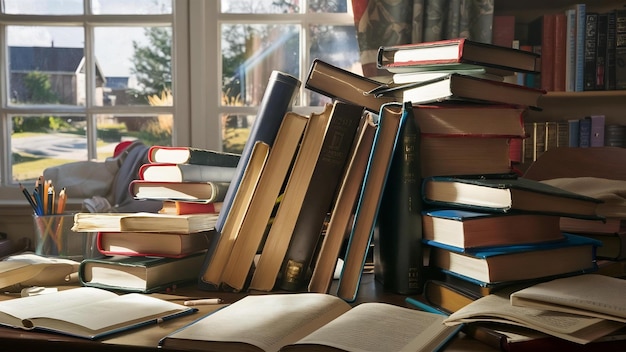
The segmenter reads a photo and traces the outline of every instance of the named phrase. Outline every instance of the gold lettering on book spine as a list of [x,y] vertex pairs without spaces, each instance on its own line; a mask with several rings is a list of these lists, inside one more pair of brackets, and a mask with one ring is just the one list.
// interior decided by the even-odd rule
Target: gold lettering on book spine
[[297,284],[298,282],[298,278],[303,270],[303,263],[297,262],[293,260],[289,259],[291,260],[288,260],[287,265],[285,272],[284,282],[288,284]]

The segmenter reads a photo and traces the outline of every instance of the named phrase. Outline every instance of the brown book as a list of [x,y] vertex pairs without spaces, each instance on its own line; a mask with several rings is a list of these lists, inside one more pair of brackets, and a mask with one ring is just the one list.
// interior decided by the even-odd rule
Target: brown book
[[223,152],[199,148],[191,147],[169,146],[156,145],[149,148],[147,158],[150,163],[163,163],[186,164],[209,165],[227,167],[236,167],[240,158],[239,154]]
[[121,255],[124,256],[154,256],[178,258],[187,256],[194,253],[208,249],[208,240],[209,232],[202,232],[186,234],[182,234],[155,232],[110,232],[104,231],[97,234],[97,248],[100,253],[109,256]]
[[[214,246],[214,248],[210,248],[200,274],[199,284],[201,288],[209,290],[214,290],[218,289],[222,281],[222,274],[240,229],[243,219],[247,212],[252,197],[256,189],[261,174],[264,169],[269,153],[269,144],[262,142],[256,142],[251,152],[250,157],[244,170],[240,184],[233,199],[232,206],[225,221],[224,226]],[[219,235],[216,231],[214,235]]]
[[412,106],[408,103],[403,104],[393,103],[384,106],[381,110],[378,127],[373,146],[355,213],[354,225],[350,233],[347,251],[337,290],[337,295],[347,301],[355,301],[357,294],[364,263],[373,234],[375,222],[380,205],[382,195],[401,124],[405,118],[412,118]]
[[379,113],[380,109],[383,104],[397,101],[397,97],[389,97],[377,96],[367,93],[383,85],[382,83],[353,73],[318,59],[315,59],[312,64],[305,83],[305,87],[313,91],[335,99],[362,106],[375,113]]
[[[358,128],[361,123],[363,115],[363,107],[346,103],[335,101],[328,126],[307,188],[295,223],[292,230],[292,234],[279,275],[279,288],[287,290],[296,291],[306,286],[311,273],[310,268],[328,213],[332,211],[337,190],[345,170],[355,139]],[[284,197],[289,197],[287,191]]]
[[[290,174],[292,164],[297,152],[305,129],[309,121],[308,117],[292,112],[286,112],[269,155],[265,169],[260,176],[257,189],[252,196],[246,215],[237,231],[230,255],[225,263],[224,272],[239,272],[245,277],[249,271],[258,248],[261,244],[276,202],[283,190],[285,182]],[[234,266],[229,268],[230,264]]]
[[566,91],[566,64],[567,58],[566,54],[567,32],[567,17],[565,12],[555,14],[554,49],[554,54],[553,87],[553,91]]
[[363,119],[363,123],[352,156],[341,184],[322,244],[312,273],[308,288],[309,292],[328,293],[336,268],[340,250],[351,229],[351,222],[365,173],[377,126],[374,122],[372,113],[368,113]]
[[560,229],[559,222],[561,217],[550,215],[519,213],[500,214],[474,211],[463,209],[430,209],[422,212],[423,226],[423,238],[435,241],[459,248],[471,248],[557,241],[564,239]]
[[540,88],[550,92],[554,90],[555,51],[556,37],[555,19],[556,15],[554,14],[545,14],[535,19],[529,24],[528,35],[528,41],[530,45],[536,46],[541,48],[541,60]]
[[212,202],[219,202],[223,201],[226,192],[229,186],[229,182],[184,182],[162,181],[132,180],[129,186],[131,195],[137,199],[142,199],[163,200],[167,199],[172,200],[204,200]]
[[471,292],[463,290],[443,281],[435,280],[429,280],[424,284],[423,297],[427,304],[436,308],[449,314],[458,310],[481,297]]

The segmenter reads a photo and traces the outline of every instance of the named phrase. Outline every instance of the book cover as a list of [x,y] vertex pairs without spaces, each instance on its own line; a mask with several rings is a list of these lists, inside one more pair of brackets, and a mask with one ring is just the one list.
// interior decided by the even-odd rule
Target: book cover
[[[276,210],[281,204],[286,180],[288,179],[294,159],[300,146],[304,132],[312,118],[289,111],[285,116],[277,134],[274,146],[269,153],[266,166],[260,176],[257,188],[251,198],[246,215],[238,227],[225,227],[223,232],[236,240],[231,244],[232,250],[228,259],[224,259],[223,270],[227,271],[227,265],[238,265],[233,270],[241,270],[243,275],[247,275],[257,251],[261,247],[267,232],[267,227],[271,225]],[[211,272],[207,271],[206,276],[213,275]]]
[[[463,38],[428,42],[381,47],[378,51],[377,66],[392,72],[399,72],[424,69],[434,66],[438,68],[448,67],[459,68],[477,66],[492,68],[502,71],[531,72],[539,71],[536,54],[512,48],[510,43],[507,47],[473,41]],[[458,66],[462,63],[466,66]]]
[[236,168],[232,167],[192,164],[153,163],[150,163],[141,165],[138,172],[139,178],[147,181],[170,182],[219,182],[230,183],[234,176]]
[[612,233],[576,233],[579,235],[597,240],[603,244],[598,248],[596,254],[599,259],[605,259],[619,261],[626,259],[626,231],[619,231]]
[[566,91],[571,92],[575,92],[576,68],[576,8],[569,8],[565,10],[567,26],[566,31],[566,58],[565,65],[566,75],[565,77]]
[[528,28],[528,44],[541,47],[540,82],[540,88],[547,91],[554,91],[555,60],[556,52],[556,14],[545,14],[530,22]]
[[[347,164],[348,158],[356,136],[357,131],[363,116],[363,107],[336,101],[330,114],[330,120],[321,144],[315,166],[301,203],[301,207],[297,214],[290,241],[284,257],[284,261],[278,276],[280,278],[279,287],[286,290],[296,291],[307,285],[314,253],[317,247],[327,214],[332,210],[337,190]],[[292,185],[288,183],[283,201],[285,205]],[[264,255],[262,254],[256,269],[260,270]],[[272,226],[278,226],[278,213],[277,218]],[[251,286],[255,287],[255,280],[253,275]]]
[[159,209],[158,213],[167,214],[175,214],[179,215],[208,213],[209,214],[217,214],[221,211],[222,202],[210,202],[202,200],[197,201],[189,200],[163,200],[161,209]]
[[298,92],[301,83],[297,78],[279,71],[273,71],[270,76],[254,122],[237,165],[235,177],[232,179],[228,190],[224,198],[222,210],[216,223],[216,231],[221,232],[235,197],[253,149],[256,142],[263,142],[270,146],[272,146],[277,133],[285,113],[289,110],[293,100]]
[[428,81],[394,85],[382,86],[368,93],[378,96],[392,97],[417,104],[452,101],[492,103],[507,104],[533,108],[538,108],[541,96],[545,94],[544,90],[532,88],[510,83],[455,73],[451,73]]
[[493,178],[432,176],[425,179],[423,183],[423,194],[425,202],[431,206],[472,208],[476,210],[482,209],[491,212],[506,212],[517,210],[555,215],[596,219],[600,218],[596,213],[597,206],[603,202],[601,200],[565,190],[539,181],[512,175],[508,178],[498,177]]
[[591,143],[591,124],[592,122],[590,118],[585,117],[579,120],[578,131],[579,135],[578,137],[579,143],[578,147],[585,148],[590,147]]
[[568,123],[568,147],[579,147],[580,145],[580,120],[578,119],[571,119],[567,121]]
[[456,311],[481,297],[472,292],[463,290],[463,289],[450,284],[444,281],[436,280],[427,280],[424,285],[423,293],[423,297],[427,304],[447,313],[450,314]]
[[206,253],[202,252],[179,258],[154,257],[138,256],[120,256],[86,259],[81,262],[78,272],[79,279],[82,285],[88,287],[93,287],[124,292],[149,293],[164,290],[175,285],[195,282]]
[[239,154],[217,151],[193,147],[171,146],[166,146],[157,145],[149,147],[147,156],[149,163],[162,163],[185,164],[207,165],[225,167],[236,167],[240,158]]
[[383,283],[385,289],[402,294],[415,294],[421,292],[424,283],[423,252],[421,247],[422,231],[422,224],[421,211],[423,206],[421,192],[421,172],[420,131],[414,118],[408,118],[400,128],[398,141],[393,153],[377,219],[379,230],[374,232],[373,240],[374,244],[374,269],[376,279]]
[[505,47],[512,47],[515,39],[515,16],[511,15],[493,15],[492,34],[492,44]]
[[595,58],[595,71],[594,90],[606,90],[605,73],[607,66],[607,57],[608,35],[608,13],[599,13],[597,17],[596,45]]
[[584,83],[583,90],[587,91],[590,90],[595,90],[596,84],[596,59],[597,45],[598,17],[598,13],[587,11],[585,19],[585,36],[584,43],[585,47],[584,52],[584,69],[583,67]]
[[431,209],[422,211],[423,223],[423,238],[462,248],[471,248],[529,243],[536,243],[562,240],[563,236],[560,227],[560,216],[520,213],[495,213],[479,212],[462,209],[444,209]]
[[607,35],[606,66],[604,74],[605,90],[615,90],[616,85],[616,15],[616,10],[612,10],[607,13]]
[[579,3],[574,5],[573,5],[576,11],[576,45],[575,60],[576,64],[575,75],[574,88],[576,92],[583,91],[584,89],[584,79],[585,57],[586,16],[586,3]]
[[[424,240],[425,244],[431,247],[430,262],[433,266],[479,281],[489,283],[509,282],[535,279],[549,276],[562,275],[578,272],[591,272],[597,269],[595,262],[596,258],[595,249],[602,243],[585,237],[568,234],[564,234],[565,240],[544,243],[526,244],[469,249],[455,247],[431,240]],[[524,270],[518,270],[514,268],[524,268]]]
[[590,128],[589,147],[601,147],[605,145],[605,115],[593,115],[584,118],[591,120]]
[[616,41],[615,56],[616,64],[615,77],[616,75],[615,89],[626,89],[626,65],[619,64],[622,62],[626,62],[626,26],[622,25],[626,22],[626,10],[622,9],[616,9]]
[[229,182],[186,182],[162,181],[132,180],[129,185],[129,191],[135,199],[154,200],[203,200],[209,202],[220,202],[224,201],[226,192],[230,184]]
[[381,108],[377,130],[357,204],[353,226],[349,234],[346,254],[338,285],[337,295],[347,301],[354,301],[357,295],[362,272],[368,249],[370,246],[384,188],[391,163],[392,156],[396,147],[399,136],[398,131],[406,119],[413,118],[412,114],[413,110],[410,103],[393,103],[385,105]]
[[249,209],[249,205],[256,191],[259,180],[266,165],[270,151],[269,144],[260,141],[255,143],[254,147],[248,160],[240,184],[236,192],[231,209],[227,217],[221,232],[214,231],[214,237],[209,246],[203,267],[199,274],[198,285],[200,289],[212,291],[219,289],[221,284],[222,273],[230,255],[235,242],[239,233],[238,231]]
[[567,58],[566,54],[567,50],[567,21],[566,12],[555,14],[554,50],[553,91],[566,91],[566,80]]
[[346,171],[340,185],[336,201],[332,210],[328,224],[314,267],[308,287],[309,292],[328,293],[337,267],[338,258],[347,233],[351,230],[351,221],[353,217],[360,190],[363,180],[377,127],[374,114],[367,111],[362,120],[362,124]]
[[174,214],[138,213],[85,213],[79,212],[74,215],[74,224],[71,231],[80,232],[99,232],[103,231],[120,232],[128,231],[143,232],[152,232],[189,233],[213,230],[217,215],[213,214],[196,214],[178,215]]
[[205,251],[208,247],[208,236],[212,235],[209,231],[186,234],[182,234],[155,232],[110,232],[104,231],[98,233],[96,239],[96,245],[99,252],[107,256],[149,256],[179,258],[187,256],[200,251]]
[[107,290],[90,287],[78,287],[47,294],[37,295],[7,300],[0,302],[0,324],[6,326],[44,332],[52,332],[92,340],[100,339],[113,334],[154,324],[197,312],[196,308],[188,307],[146,295],[135,293],[119,294]]

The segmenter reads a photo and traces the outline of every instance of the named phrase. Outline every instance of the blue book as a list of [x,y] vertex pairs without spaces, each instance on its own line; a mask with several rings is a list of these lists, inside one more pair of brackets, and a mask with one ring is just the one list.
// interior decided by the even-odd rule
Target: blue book
[[485,283],[498,283],[536,279],[553,276],[566,275],[573,273],[591,272],[596,270],[596,248],[602,245],[600,241],[580,236],[565,233],[563,241],[558,241],[535,244],[525,244],[506,246],[499,246],[476,249],[468,249],[451,246],[430,240],[424,240],[425,244],[431,247],[430,263],[433,267],[465,277],[469,279]]
[[585,58],[584,56],[586,28],[586,3],[581,3],[573,5],[576,11],[576,33],[575,56],[575,62],[576,66],[575,71],[575,84],[574,89],[578,92],[584,90],[584,64]]

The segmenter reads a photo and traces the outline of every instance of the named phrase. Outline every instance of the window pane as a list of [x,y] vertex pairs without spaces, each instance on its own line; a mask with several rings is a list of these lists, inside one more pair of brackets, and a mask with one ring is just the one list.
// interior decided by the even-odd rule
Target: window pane
[[91,0],[92,12],[95,14],[128,14],[132,15],[145,14],[172,14],[172,0],[134,0],[130,1],[126,0]]
[[22,14],[45,15],[72,15],[83,14],[83,0],[1,0],[4,4],[5,13],[10,14]]
[[240,13],[269,14],[300,13],[299,0],[282,0],[278,1],[274,0],[221,0],[221,13]]
[[222,49],[223,105],[235,105],[256,106],[260,103],[272,71],[277,70],[299,77],[299,63],[299,26],[293,25],[228,24],[222,26]]
[[14,180],[20,182],[31,182],[41,175],[45,168],[52,166],[80,160],[87,160],[86,124],[84,116],[63,116],[39,115],[37,116],[11,116],[12,128],[11,140],[12,164],[12,175]]
[[[356,30],[354,26],[341,26],[313,25],[309,27],[310,37],[312,41],[310,48],[309,57],[311,58],[310,67],[313,59],[318,58],[334,65],[348,70],[357,74],[362,75],[362,71],[359,59],[359,54],[356,36]],[[322,106],[323,104],[331,102],[331,99],[321,94],[313,92],[309,90],[304,90],[309,96],[309,106]]]
[[[171,89],[171,64],[172,32],[171,27],[98,27],[94,29],[96,59],[105,81],[104,86],[95,103],[97,106],[130,105],[150,105],[148,97]],[[173,105],[170,100],[169,105]]]
[[11,104],[46,104],[85,105],[86,101],[85,69],[83,44],[84,40],[83,29],[78,27],[41,27],[7,26],[9,50],[9,79],[8,100]]
[[347,0],[308,0],[308,12],[333,13],[346,13],[348,8],[347,4]]
[[138,139],[142,141],[147,145],[164,145],[168,146],[172,145],[172,137],[173,117],[171,114],[155,115],[113,115],[104,114],[96,116],[97,135],[98,139],[97,148],[97,156],[98,160],[102,160],[113,155],[116,147],[120,142],[137,140]]
[[256,116],[252,115],[222,115],[223,137],[222,135],[223,145],[224,152],[241,153],[243,150],[244,145],[248,138],[251,127]]

